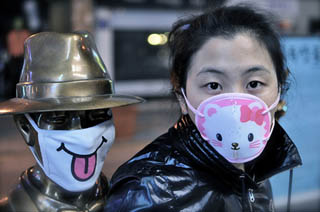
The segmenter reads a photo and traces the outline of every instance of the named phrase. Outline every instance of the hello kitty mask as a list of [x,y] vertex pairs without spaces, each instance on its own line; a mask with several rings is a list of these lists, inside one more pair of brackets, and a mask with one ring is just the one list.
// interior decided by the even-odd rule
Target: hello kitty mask
[[201,103],[196,110],[189,102],[182,88],[182,92],[188,106],[195,115],[195,124],[201,135],[215,150],[231,163],[244,163],[253,160],[261,154],[265,147],[271,135],[274,125],[274,118],[272,123],[270,111],[276,107],[280,98],[280,92],[275,102],[269,107],[266,104],[263,100],[253,95],[242,93],[226,93],[210,97],[202,102]]

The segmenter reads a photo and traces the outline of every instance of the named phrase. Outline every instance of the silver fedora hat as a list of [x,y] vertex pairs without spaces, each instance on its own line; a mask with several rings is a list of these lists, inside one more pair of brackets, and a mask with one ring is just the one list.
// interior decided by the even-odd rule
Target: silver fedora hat
[[42,32],[33,35],[26,39],[24,46],[24,63],[22,68],[19,82],[16,86],[16,97],[0,103],[0,115],[52,111],[88,110],[117,107],[137,103],[144,101],[142,98],[129,95],[121,95],[115,94],[113,82],[98,52],[92,37],[88,32],[62,33],[50,32]]

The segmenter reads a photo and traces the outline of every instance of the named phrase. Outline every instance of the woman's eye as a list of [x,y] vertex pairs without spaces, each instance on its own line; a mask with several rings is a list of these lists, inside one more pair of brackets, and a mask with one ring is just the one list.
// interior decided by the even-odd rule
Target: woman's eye
[[220,84],[215,82],[210,82],[212,83],[209,83],[206,85],[208,89],[209,88],[211,90],[215,90],[222,89],[221,85]]
[[261,86],[263,84],[261,82],[257,81],[252,81],[248,83],[247,88],[250,89],[255,89]]

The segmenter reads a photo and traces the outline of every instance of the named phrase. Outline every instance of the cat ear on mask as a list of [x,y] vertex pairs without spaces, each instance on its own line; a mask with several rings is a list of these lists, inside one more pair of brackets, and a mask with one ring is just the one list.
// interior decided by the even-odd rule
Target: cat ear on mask
[[254,109],[252,108],[257,107],[259,109],[266,109],[262,107],[264,106],[260,103],[256,101],[255,101],[251,103],[247,106],[251,109]]
[[203,113],[205,116],[209,116],[210,118],[213,114],[217,113],[217,112],[219,109],[221,107],[215,104],[209,104],[207,105],[206,105],[204,110]]

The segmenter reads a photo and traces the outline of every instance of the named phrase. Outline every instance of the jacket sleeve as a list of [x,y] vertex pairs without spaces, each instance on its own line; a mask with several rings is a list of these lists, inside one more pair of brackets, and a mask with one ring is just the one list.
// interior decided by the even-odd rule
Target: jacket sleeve
[[140,179],[134,179],[126,180],[126,182],[118,182],[113,188],[110,192],[108,196],[107,203],[104,210],[106,212],[128,212],[161,211],[174,211],[168,202],[174,198],[169,192],[169,190],[160,185],[154,177],[147,177]]
[[213,191],[206,185],[197,185],[196,181],[191,182],[190,178],[186,184],[186,179],[163,175],[152,175],[139,178],[133,178],[120,181],[113,185],[108,196],[107,202],[104,212],[155,212],[159,211],[172,212],[182,211],[203,212],[217,212],[224,211],[225,205],[222,195],[220,195]]

